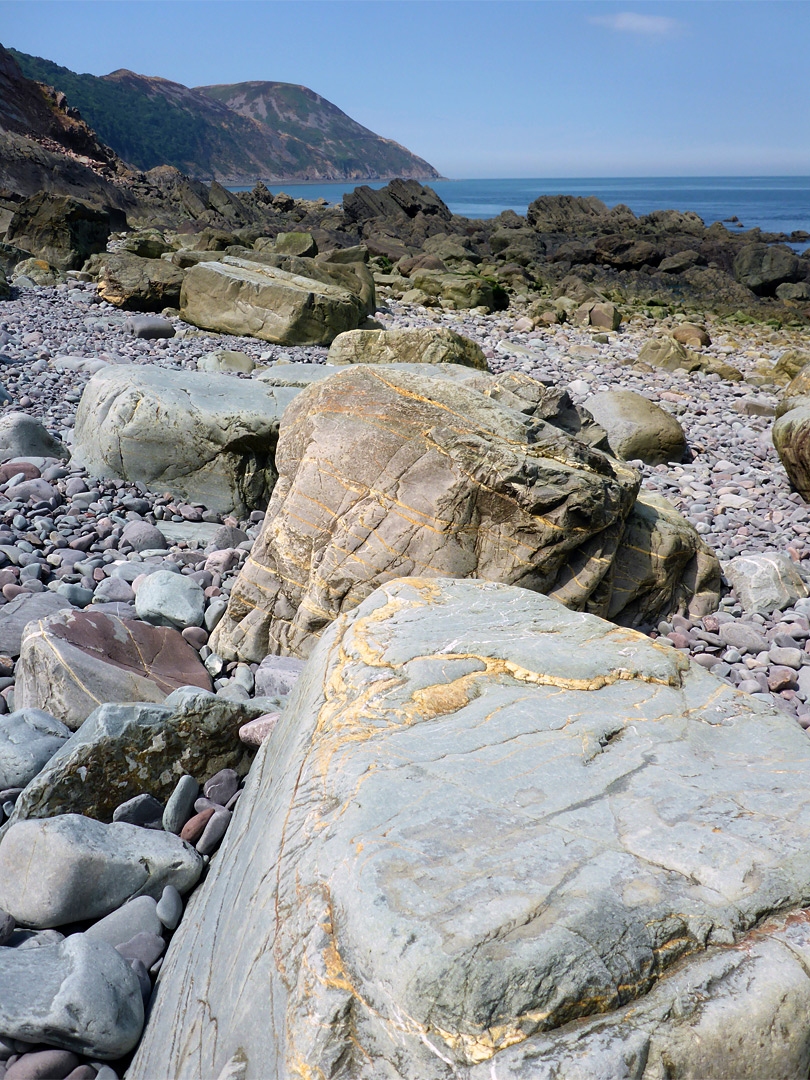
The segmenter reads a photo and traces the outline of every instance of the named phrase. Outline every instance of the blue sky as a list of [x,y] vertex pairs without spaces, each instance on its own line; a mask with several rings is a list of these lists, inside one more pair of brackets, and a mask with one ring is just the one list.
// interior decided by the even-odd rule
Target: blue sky
[[265,78],[308,85],[379,134],[401,142],[450,177],[507,177],[810,174],[810,111],[806,107],[810,5],[804,0],[741,0],[647,3],[533,0],[173,0],[0,0],[0,43],[97,75],[122,67],[191,85]]

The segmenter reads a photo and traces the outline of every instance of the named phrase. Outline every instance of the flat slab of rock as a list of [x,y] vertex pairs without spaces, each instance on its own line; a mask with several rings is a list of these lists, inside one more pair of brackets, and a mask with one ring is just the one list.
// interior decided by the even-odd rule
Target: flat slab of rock
[[443,327],[419,327],[388,330],[353,330],[340,335],[332,342],[327,359],[330,364],[339,365],[363,363],[383,364],[390,363],[423,363],[434,364],[449,363],[487,370],[487,362],[484,352],[478,344],[463,336]]
[[275,480],[274,455],[281,415],[299,391],[296,387],[276,387],[227,375],[163,369],[159,367],[112,367],[93,376],[84,390],[76,416],[74,457],[93,475],[135,480],[218,512],[245,511],[265,506]]
[[20,655],[23,633],[27,625],[36,620],[43,620],[56,613],[74,611],[73,605],[65,598],[52,592],[48,591],[18,597],[0,608],[0,653],[16,657]]
[[41,1043],[86,1054],[94,1058],[115,1059],[129,1052],[136,1044],[142,1029],[144,1017],[143,1001],[137,977],[128,962],[108,943],[91,941],[82,934],[75,934],[58,943],[29,949],[0,948],[0,1030],[4,1036],[32,1043]]
[[17,799],[10,821],[68,813],[80,813],[109,822],[117,806],[144,791],[163,801],[169,798],[180,776],[188,773],[202,781],[227,767],[245,776],[253,756],[238,739],[239,727],[261,715],[264,708],[251,702],[237,703],[204,691],[187,688],[171,694],[162,705],[136,704],[107,704],[95,710]]
[[251,336],[279,344],[329,344],[338,333],[356,328],[366,315],[359,296],[334,285],[301,276],[276,267],[238,258],[226,257],[220,261],[200,263],[190,269],[185,276],[180,299],[181,317],[194,325],[222,333]]
[[16,672],[15,701],[18,706],[44,709],[54,714],[73,730],[79,727],[93,710],[106,702],[133,701],[160,702],[180,686],[193,685],[209,691],[212,687],[211,680],[197,653],[175,628],[155,626],[89,609],[58,614],[27,624]]
[[506,1077],[803,1076],[810,1062],[810,922],[803,908],[810,889],[810,741],[793,719],[732,689],[672,649],[523,589],[482,582],[412,579],[388,582],[323,634],[272,737],[262,746],[218,858],[172,941],[159,981],[158,997],[128,1078],[217,1076],[239,1062],[245,1079],[300,1073],[300,1063],[359,1079],[406,1076],[411,1080]]
[[9,826],[0,842],[0,906],[22,926],[42,929],[105,916],[133,897],[145,895],[158,899],[167,883],[175,886],[181,894],[188,891],[199,879],[203,865],[201,857],[177,836],[121,822],[106,824],[78,814],[66,814],[55,817],[17,821]]

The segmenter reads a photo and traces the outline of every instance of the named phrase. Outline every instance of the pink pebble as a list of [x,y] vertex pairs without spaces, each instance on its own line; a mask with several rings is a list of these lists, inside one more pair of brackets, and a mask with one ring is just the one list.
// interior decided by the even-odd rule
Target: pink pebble
[[249,745],[259,746],[272,733],[281,714],[277,712],[265,714],[243,725],[239,729],[240,740]]

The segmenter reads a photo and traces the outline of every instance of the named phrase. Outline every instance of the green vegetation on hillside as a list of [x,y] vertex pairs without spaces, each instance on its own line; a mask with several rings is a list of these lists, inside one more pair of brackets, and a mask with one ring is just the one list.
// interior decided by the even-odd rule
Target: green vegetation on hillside
[[140,169],[148,169],[163,164],[174,164],[181,168],[206,160],[206,147],[200,137],[199,124],[194,116],[161,96],[155,96],[88,74],[79,74],[47,60],[9,49],[26,77],[53,86],[66,94],[69,104],[78,109],[82,117],[104,142],[115,150],[128,163]]
[[316,180],[439,176],[433,168],[404,148],[369,131],[331,103],[305,87],[284,83],[262,82],[209,87],[188,88],[161,78],[149,78],[123,69],[103,77],[76,73],[56,63],[9,49],[25,76],[61,90],[98,136],[132,167],[147,170],[159,165],[171,165],[192,176],[242,182],[273,177]]

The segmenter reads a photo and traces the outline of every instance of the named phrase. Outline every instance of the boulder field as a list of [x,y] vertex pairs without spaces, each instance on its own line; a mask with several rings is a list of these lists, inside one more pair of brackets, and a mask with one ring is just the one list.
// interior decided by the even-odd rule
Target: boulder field
[[400,183],[348,197],[341,212],[285,198],[214,193],[229,226],[207,205],[204,185],[183,190],[196,225],[129,232],[72,259],[73,235],[48,197],[18,215],[15,235],[43,247],[22,260],[0,247],[12,283],[0,313],[0,1077],[73,1080],[334,1077],[338,1080],[547,1080],[804,1077],[809,1073],[810,832],[810,522],[801,492],[802,442],[779,428],[806,403],[806,333],[687,306],[711,288],[758,315],[799,310],[806,261],[760,238],[730,238],[685,214],[637,217],[589,200],[538,200],[527,215],[464,228],[426,188]]

